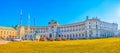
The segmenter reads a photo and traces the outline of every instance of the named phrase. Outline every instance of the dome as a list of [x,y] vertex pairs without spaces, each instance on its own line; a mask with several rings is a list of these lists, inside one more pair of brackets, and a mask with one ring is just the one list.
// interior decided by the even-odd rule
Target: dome
[[52,21],[48,22],[48,24],[57,24],[58,22],[54,20],[50,20]]

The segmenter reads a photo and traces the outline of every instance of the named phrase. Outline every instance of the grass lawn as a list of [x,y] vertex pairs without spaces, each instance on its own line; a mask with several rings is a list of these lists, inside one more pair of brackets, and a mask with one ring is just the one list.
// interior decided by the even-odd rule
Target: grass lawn
[[120,53],[120,38],[107,38],[105,39],[100,39],[84,40],[77,40],[61,41],[55,41],[51,42],[47,41],[41,42],[42,41],[38,42],[37,41],[31,42],[10,42],[6,44],[0,44],[0,53]]

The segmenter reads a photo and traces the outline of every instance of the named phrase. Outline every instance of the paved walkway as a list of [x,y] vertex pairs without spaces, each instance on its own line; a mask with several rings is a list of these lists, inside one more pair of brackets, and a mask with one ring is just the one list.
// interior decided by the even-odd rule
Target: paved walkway
[[6,44],[11,41],[0,40],[0,44]]

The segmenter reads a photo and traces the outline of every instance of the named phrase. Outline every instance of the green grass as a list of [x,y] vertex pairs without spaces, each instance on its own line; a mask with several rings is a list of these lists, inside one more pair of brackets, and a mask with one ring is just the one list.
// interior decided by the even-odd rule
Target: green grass
[[0,53],[120,53],[120,38],[107,38],[105,39],[100,39],[84,40],[78,40],[62,41],[58,41],[48,42],[50,41],[46,42],[48,41],[42,42],[36,42],[38,41],[30,42],[11,42],[7,44],[1,44],[0,47]]

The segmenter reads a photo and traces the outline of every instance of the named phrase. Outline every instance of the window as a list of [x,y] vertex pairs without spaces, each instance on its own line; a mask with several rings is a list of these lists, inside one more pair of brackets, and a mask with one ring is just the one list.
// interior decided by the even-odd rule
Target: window
[[8,35],[8,30],[7,33]]
[[90,24],[89,26],[89,30],[91,28]]
[[77,31],[78,31],[77,27],[76,30]]
[[89,23],[90,25],[90,22]]
[[54,28],[54,26],[51,27]]
[[14,35],[14,32],[13,33]]
[[4,33],[5,34],[6,34],[5,30]]
[[96,25],[96,29],[98,29],[98,25]]

